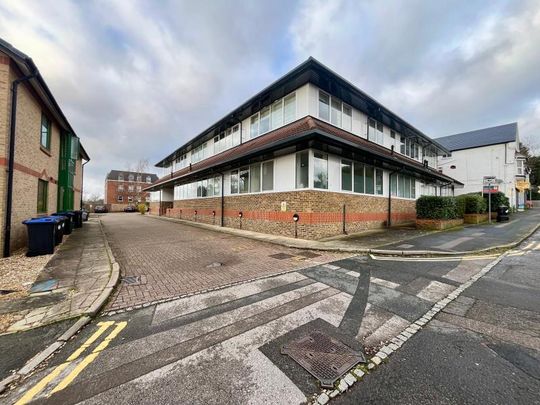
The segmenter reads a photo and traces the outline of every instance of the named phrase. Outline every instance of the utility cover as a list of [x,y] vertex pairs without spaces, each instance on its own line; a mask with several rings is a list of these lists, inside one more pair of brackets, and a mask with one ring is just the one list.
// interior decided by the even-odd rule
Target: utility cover
[[320,331],[316,330],[311,332],[307,335],[293,340],[282,347],[281,353],[288,355],[305,369],[312,375],[320,381],[322,387],[332,388],[335,381],[345,374],[349,370],[357,364],[366,361],[363,353],[354,350],[344,344],[338,340]]
[[280,260],[288,259],[293,257],[295,256],[290,254],[284,253],[276,253],[278,254],[269,255],[269,257]]

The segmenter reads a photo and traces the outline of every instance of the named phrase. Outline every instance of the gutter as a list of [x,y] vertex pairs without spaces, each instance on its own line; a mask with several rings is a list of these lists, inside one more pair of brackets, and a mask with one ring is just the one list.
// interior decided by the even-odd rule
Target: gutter
[[36,68],[31,74],[22,77],[13,81],[12,84],[11,111],[10,124],[9,149],[8,171],[6,205],[6,210],[3,234],[4,239],[3,252],[3,257],[10,257],[11,223],[12,209],[14,168],[15,150],[16,122],[17,96],[19,84],[40,76]]

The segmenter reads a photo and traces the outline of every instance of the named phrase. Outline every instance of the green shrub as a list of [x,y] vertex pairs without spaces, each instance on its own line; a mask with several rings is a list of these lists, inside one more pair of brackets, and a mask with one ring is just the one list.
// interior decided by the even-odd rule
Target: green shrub
[[[503,192],[497,192],[491,194],[491,212],[496,212],[499,206],[504,205],[508,207],[510,207],[509,200],[505,195]],[[486,203],[486,207],[488,207],[488,194],[484,194],[483,197]]]
[[138,208],[137,206],[139,212],[143,215],[145,214],[147,209],[145,204],[138,204]]
[[457,215],[459,218],[463,218],[465,213],[466,213],[466,207],[467,199],[468,195],[460,195],[455,198],[456,200],[456,209]]
[[469,194],[465,196],[465,207],[464,214],[482,214],[487,212],[487,206],[486,202],[483,197],[479,194]]
[[459,217],[457,209],[456,198],[452,197],[428,196],[422,196],[416,200],[416,210],[418,219],[440,219],[444,220],[449,219],[455,219]]

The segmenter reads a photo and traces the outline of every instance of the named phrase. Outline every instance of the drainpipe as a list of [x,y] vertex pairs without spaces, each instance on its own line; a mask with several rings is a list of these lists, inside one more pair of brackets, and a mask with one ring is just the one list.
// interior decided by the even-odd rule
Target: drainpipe
[[392,203],[391,198],[392,194],[391,193],[392,176],[395,174],[399,173],[402,169],[398,169],[400,170],[396,170],[389,173],[389,184],[388,209],[387,228],[390,228],[392,223],[391,216],[391,207]]
[[12,81],[11,113],[10,126],[9,149],[8,171],[6,209],[4,229],[4,236],[3,257],[10,257],[11,222],[12,210],[13,185],[15,151],[16,119],[17,95],[18,85],[31,79],[37,77],[38,73],[39,72],[35,71],[28,75]]
[[84,176],[84,166],[90,161],[85,161],[87,162],[82,163],[81,168],[81,195],[80,208],[82,211],[83,207],[83,194]]
[[221,173],[221,227],[224,227],[224,173]]

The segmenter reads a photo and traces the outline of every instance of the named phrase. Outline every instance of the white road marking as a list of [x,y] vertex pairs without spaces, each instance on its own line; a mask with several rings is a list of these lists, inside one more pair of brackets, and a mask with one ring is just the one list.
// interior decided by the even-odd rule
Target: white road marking
[[351,271],[349,271],[344,274],[346,274],[353,277],[358,278],[359,278],[360,274],[357,272]]
[[401,285],[393,282],[378,278],[374,277],[371,277],[370,280],[373,283],[389,288],[394,289],[400,286]]
[[414,245],[410,244],[403,244],[398,246],[397,247],[397,248],[408,249],[414,247]]
[[432,302],[436,302],[445,297],[455,289],[454,286],[437,281],[431,281],[426,287],[416,294],[416,296],[422,299]]
[[388,261],[411,262],[437,262],[460,261],[468,261],[477,260],[492,259],[498,256],[496,255],[474,256],[459,256],[437,257],[409,257],[387,256],[379,256],[370,254],[371,259],[379,261]]

